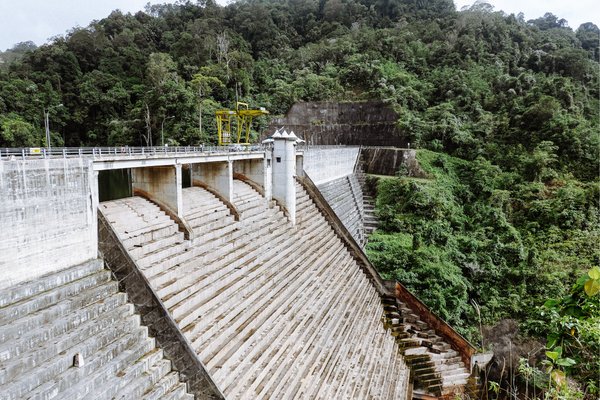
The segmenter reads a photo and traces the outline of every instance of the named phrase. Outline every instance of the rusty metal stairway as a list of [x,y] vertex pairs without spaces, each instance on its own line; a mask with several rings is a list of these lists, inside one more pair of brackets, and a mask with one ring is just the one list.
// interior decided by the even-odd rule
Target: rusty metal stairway
[[413,383],[413,398],[445,397],[451,394],[463,392],[470,374],[457,351],[447,343],[425,322],[405,304],[395,297],[391,296],[383,296],[382,300],[384,307],[384,325],[390,329],[404,356],[405,361],[411,370],[411,379]]

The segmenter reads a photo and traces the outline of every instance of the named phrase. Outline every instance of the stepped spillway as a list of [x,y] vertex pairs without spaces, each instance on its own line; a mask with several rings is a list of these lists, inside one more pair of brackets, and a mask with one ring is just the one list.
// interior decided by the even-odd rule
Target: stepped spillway
[[357,243],[362,247],[366,244],[366,238],[364,222],[364,202],[362,189],[359,181],[357,175],[353,173],[344,177],[320,184],[317,187],[329,204],[340,220]]
[[194,231],[194,241],[185,240],[177,225],[155,205],[144,199],[136,197],[101,203],[100,209],[154,289],[216,383],[228,399],[352,398],[402,399],[407,397],[408,371],[397,343],[382,322],[384,311],[380,294],[301,186],[297,184],[297,224],[292,226],[279,208],[242,181],[233,180],[233,204],[239,213],[239,221],[232,216],[228,207],[206,190],[196,187],[183,189],[184,218]]
[[[170,361],[164,359],[162,349],[157,348],[153,338],[148,337],[147,328],[140,325],[140,319],[124,293],[118,292],[117,282],[111,279],[110,271],[104,270],[100,259],[41,277],[0,291],[0,400],[21,399],[147,399],[193,399],[193,395],[187,393],[185,384],[180,382],[179,374],[172,370]],[[74,367],[74,357],[79,354],[84,363]]]

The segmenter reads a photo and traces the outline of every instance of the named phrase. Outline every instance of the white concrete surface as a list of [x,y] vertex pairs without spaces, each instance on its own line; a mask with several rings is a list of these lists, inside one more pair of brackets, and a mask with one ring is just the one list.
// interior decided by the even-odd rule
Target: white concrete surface
[[308,146],[304,151],[304,169],[313,182],[318,186],[332,180],[338,179],[351,174],[354,172],[354,168],[359,156],[359,147],[344,147],[334,148],[312,147]]
[[278,131],[272,136],[273,142],[272,169],[272,194],[273,198],[279,201],[286,209],[291,223],[295,225],[296,215],[296,198],[295,189],[296,163],[296,143],[298,139],[293,133],[288,134],[286,131]]
[[[233,180],[233,203],[240,212],[240,221],[229,218],[212,219],[212,215],[227,209],[215,196],[198,187],[183,189],[187,219],[195,221],[194,230],[198,232],[193,244],[187,241],[173,243],[161,234],[160,239],[149,239],[127,247],[208,370],[228,399],[406,399],[408,387],[408,371],[394,338],[381,322],[382,306],[378,292],[304,190],[294,182],[297,210],[295,227],[286,219],[279,207],[270,204],[246,183]],[[119,200],[102,204],[108,206],[104,214],[117,220],[126,220],[137,226],[148,220],[147,227],[137,230],[142,236],[153,230],[153,215],[141,199],[127,201]],[[129,238],[130,234],[125,225],[115,225],[120,236]]]
[[97,222],[94,195],[97,191],[90,160],[82,159],[47,159],[45,160],[4,160],[0,162],[0,289],[8,287],[24,281],[33,279],[49,272],[66,268],[97,257]]
[[191,164],[191,176],[192,184],[196,184],[197,181],[211,189],[228,202],[232,201],[233,168],[232,161],[222,161],[224,162],[213,163]]
[[[117,282],[112,280],[110,272],[104,269],[101,259],[88,262],[27,282],[0,291],[0,379],[0,398],[4,400],[33,399],[107,400],[112,399],[152,399],[193,400],[193,396],[187,393],[185,384],[179,382],[179,374],[172,370],[170,362],[163,357],[163,351],[155,346],[155,339],[148,337],[148,329],[140,324],[140,319],[124,293],[118,292]],[[75,365],[75,360],[84,361]]]
[[139,191],[153,200],[157,201],[157,203],[167,207],[175,214],[181,217],[183,214],[182,191],[182,168],[180,164],[172,166],[137,168],[131,169],[133,194]]

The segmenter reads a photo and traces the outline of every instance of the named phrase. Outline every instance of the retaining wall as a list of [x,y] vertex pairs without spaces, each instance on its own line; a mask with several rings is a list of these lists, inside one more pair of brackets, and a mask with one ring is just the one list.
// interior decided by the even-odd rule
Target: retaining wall
[[314,147],[308,146],[304,152],[304,170],[317,187],[345,227],[351,234],[354,240],[362,246],[365,244],[363,201],[362,190],[355,173],[355,168],[360,152],[360,147]]
[[361,148],[361,154],[362,164],[365,173],[380,175],[385,175],[394,176],[402,169],[403,174],[414,177],[426,178],[427,174],[421,168],[416,158],[416,149],[407,149],[388,147],[368,147],[366,148]]
[[275,118],[262,136],[270,136],[277,128],[284,127],[288,132],[293,131],[309,144],[328,145],[361,145],[406,147],[408,140],[403,133],[397,127],[398,116],[389,106],[379,101],[370,101],[366,102],[299,102],[294,104],[283,118]]
[[78,264],[97,257],[97,245],[95,203],[97,187],[89,159],[70,159],[20,160],[0,161],[0,277],[0,289]]
[[308,146],[304,151],[303,161],[304,171],[309,175],[311,179],[317,186],[333,180],[347,176],[353,173],[360,151],[359,147],[337,147],[339,148],[314,147]]

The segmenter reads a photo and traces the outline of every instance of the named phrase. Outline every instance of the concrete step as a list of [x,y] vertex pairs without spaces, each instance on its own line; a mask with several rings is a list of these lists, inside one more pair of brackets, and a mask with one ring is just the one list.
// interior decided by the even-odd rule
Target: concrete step
[[[246,316],[252,315],[259,310],[267,306],[269,297],[264,297],[261,290],[256,290],[255,286],[258,285],[260,289],[268,288],[272,296],[276,296],[279,290],[283,288],[292,289],[294,285],[286,285],[287,281],[292,281],[301,271],[295,267],[301,262],[303,258],[296,258],[293,262],[283,263],[284,269],[278,270],[276,265],[285,260],[288,255],[301,254],[297,252],[302,244],[298,242],[294,242],[288,237],[289,246],[284,246],[282,250],[277,252],[262,265],[262,270],[268,271],[260,275],[256,274],[256,284],[243,286],[236,296],[241,302],[235,305],[236,309],[243,310]],[[220,308],[213,308],[204,315],[210,320],[218,320],[218,324],[213,325],[198,323],[195,328],[187,332],[195,348],[204,343],[214,342],[210,337],[214,335],[224,335],[218,331],[226,328],[234,330],[237,325],[231,322],[235,317],[240,325],[243,320],[238,319],[243,315],[241,313],[235,314],[230,313],[220,314]],[[316,238],[320,231],[316,228],[310,232]],[[269,287],[266,283],[276,284],[276,287]],[[306,240],[312,242],[310,235]],[[281,278],[275,280],[277,276]]]
[[[96,321],[116,309],[126,305],[128,299],[124,293],[117,293],[109,297],[89,304],[82,301],[81,308],[64,313],[65,309],[64,304],[55,305],[33,315],[20,319],[1,329],[2,343],[0,347],[0,360],[4,365],[17,357],[20,363],[25,358],[27,353],[34,349],[37,353],[44,345],[60,338],[77,328],[91,321]],[[85,297],[86,293],[81,293],[79,297]],[[112,288],[109,293],[113,292]]]
[[200,227],[212,223],[216,223],[226,217],[230,215],[230,210],[226,208],[221,209],[208,213],[197,213],[190,215],[189,214],[185,215],[186,221],[193,227]]
[[[256,253],[261,249],[251,246],[246,246],[233,252],[217,261],[212,261],[217,265],[221,266],[218,274],[214,274],[201,285],[194,283],[192,290],[188,290],[184,292],[180,291],[178,295],[169,300],[176,299],[172,301],[178,300],[183,296],[187,299],[184,304],[178,303],[169,308],[174,318],[177,320],[181,327],[185,327],[203,313],[210,306],[205,302],[209,300],[214,302],[227,297],[235,288],[234,285],[239,283],[239,278],[249,273],[248,269],[238,265],[256,258]],[[199,291],[210,285],[210,291],[206,291],[200,295],[189,298],[191,294]],[[285,227],[283,226],[274,232],[284,232]],[[260,240],[257,244],[261,244]]]
[[[364,327],[366,319],[357,317],[362,314],[356,313],[357,322],[346,325],[342,323],[344,319],[338,317],[338,327],[339,333],[335,336],[339,338],[333,346],[329,346],[328,351],[320,355],[320,361],[314,364],[310,371],[306,374],[309,379],[304,379],[301,387],[299,388],[294,396],[298,398],[316,398],[323,397],[316,395],[325,384],[328,379],[335,370],[334,367],[338,365],[343,358],[342,354],[348,343],[356,343],[365,337],[365,332]],[[367,297],[374,294],[368,290],[355,295],[356,303],[349,309],[358,308],[369,303]]]
[[[307,370],[314,362],[315,357],[331,350],[319,345],[320,340],[327,341],[329,333],[334,335],[339,334],[339,324],[344,315],[353,309],[360,315],[364,313],[364,309],[369,305],[369,297],[375,296],[368,286],[358,278],[359,274],[354,280],[356,284],[349,293],[336,291],[337,298],[332,298],[330,303],[325,300],[315,316],[314,321],[303,335],[305,343],[299,347],[297,342],[291,345],[294,350],[288,352],[287,365],[295,364],[294,373],[291,368],[278,369],[263,390],[265,396],[272,398],[290,398],[299,390],[301,383],[292,375],[296,373],[308,379]],[[365,332],[368,321],[362,319],[358,321],[363,326],[363,339],[366,335],[370,340],[375,332]],[[359,353],[360,349],[359,342],[355,342],[352,347],[354,352]],[[336,308],[336,303],[344,305]],[[293,354],[294,360],[288,358]],[[319,334],[327,332],[323,337]]]
[[27,347],[27,343],[19,343],[24,351],[16,357],[7,360],[3,362],[3,368],[0,372],[0,386],[8,382],[15,379],[18,375],[29,371],[35,367],[43,364],[57,355],[67,351],[78,344],[78,341],[82,338],[105,334],[110,340],[114,334],[118,333],[116,329],[108,329],[121,319],[129,315],[134,311],[130,304],[126,304],[113,311],[104,314],[90,323],[86,323],[74,329],[56,337],[52,340],[45,343],[40,346]]
[[[353,370],[360,374],[364,381],[368,381],[369,377],[368,371],[375,361],[377,351],[376,346],[381,344],[379,332],[379,319],[377,313],[369,312],[377,302],[377,296],[363,279],[359,278],[357,281],[362,281],[363,290],[356,291],[355,302],[349,309],[356,313],[353,317],[354,321],[350,325],[357,328],[352,331],[348,342],[342,343],[335,353],[337,362],[342,364],[342,368],[339,368],[337,378],[331,375],[335,370],[331,364],[324,371],[325,378],[314,377],[312,386],[317,390],[326,387],[331,390],[326,396],[336,396],[330,398],[340,398],[341,390],[346,389],[350,391],[355,387],[349,378],[353,374],[348,372]],[[353,365],[347,361],[364,356],[365,362],[361,364]],[[368,352],[372,352],[369,358],[365,357]],[[327,377],[331,378],[327,386]],[[304,394],[301,389],[298,395]],[[325,395],[321,394],[321,398]]]
[[[375,317],[368,331],[371,335],[370,341],[363,342],[362,348],[364,352],[369,353],[370,357],[366,358],[366,362],[363,362],[361,367],[358,369],[356,377],[352,376],[345,386],[342,396],[352,398],[365,398],[368,391],[372,388],[375,390],[376,386],[371,383],[378,379],[376,368],[381,366],[379,364],[383,355],[381,351],[386,341],[383,336],[385,333],[381,328],[381,321]],[[374,312],[371,314],[376,317],[378,313]],[[379,303],[377,297],[374,302]],[[378,303],[373,306],[377,307]]]
[[[0,398],[8,400],[28,398],[35,399],[111,399],[119,390],[130,387],[130,382],[148,377],[151,368],[160,368],[165,374],[171,371],[170,362],[164,359],[162,351],[156,349],[154,340],[148,337],[146,327],[140,326],[140,317],[134,313],[134,308],[124,293],[117,292],[117,282],[110,280],[110,273],[102,269],[102,261],[93,261],[80,266],[73,267],[0,292],[3,303],[2,311],[9,321],[0,325]],[[185,387],[174,386],[164,398],[189,398],[189,394],[181,392]],[[79,367],[73,367],[73,357],[77,354],[83,355],[84,365]]]
[[[50,393],[57,391],[64,393],[62,398],[77,400],[102,397],[101,393],[108,388],[124,384],[116,374],[127,366],[134,364],[155,348],[155,343],[153,339],[146,336],[126,335],[100,351],[100,355],[95,354],[87,359],[85,366],[78,368],[71,368],[60,376],[57,380],[43,388],[35,389],[43,393]],[[98,397],[94,393],[99,393]]]
[[136,245],[131,249],[129,249],[129,254],[135,259],[140,259],[153,253],[155,253],[164,249],[171,246],[183,243],[185,241],[183,232],[178,232],[174,234],[163,238],[150,241],[142,244]]
[[[252,241],[249,231],[245,240],[243,236],[239,240],[244,244],[236,247],[235,245],[227,247],[227,252],[220,254],[218,260],[212,259],[212,257],[203,258],[201,263],[193,261],[199,261],[197,257],[189,263],[181,264],[172,270],[172,273],[164,275],[163,279],[153,279],[152,283],[157,285],[159,295],[163,298],[167,307],[171,309],[177,304],[195,292],[225,276],[227,272],[238,267],[235,262],[244,262],[244,254],[248,257],[252,250],[257,250],[253,245],[258,243]],[[283,231],[283,226],[277,227],[278,226],[264,225],[266,226],[257,232],[259,237],[261,232],[274,232],[278,233]],[[217,289],[213,286],[207,294],[215,293]],[[213,252],[210,256],[220,253]],[[234,258],[234,262],[227,261]],[[229,265],[227,269],[223,267]]]
[[[271,324],[274,329],[268,330],[263,329],[258,335],[267,338],[277,338],[277,341],[266,341],[258,342],[263,346],[257,349],[253,348],[247,356],[256,361],[260,367],[254,371],[247,371],[257,373],[262,372],[260,376],[254,380],[253,389],[255,395],[262,393],[256,389],[261,388],[266,392],[260,396],[270,396],[268,388],[283,381],[283,375],[293,361],[295,364],[294,368],[300,368],[302,356],[299,351],[294,349],[299,345],[300,337],[305,349],[311,346],[309,344],[322,325],[336,320],[331,318],[335,313],[336,307],[327,307],[328,301],[334,302],[344,294],[340,293],[332,294],[327,301],[320,301],[320,306],[311,312],[310,298],[293,301],[300,306],[289,309],[289,306],[284,308],[285,312],[279,312]],[[329,282],[331,289],[340,284],[346,275],[345,271],[350,272],[347,265],[334,280]],[[325,286],[322,291],[315,293],[313,300],[324,300],[328,292]],[[304,286],[300,286],[297,290],[307,291],[312,286],[307,286],[311,282],[305,282]],[[319,272],[312,271],[312,274],[325,274],[327,269],[323,269]],[[221,371],[232,382],[231,375]],[[227,369],[227,364],[222,367]],[[241,353],[238,357],[244,357]]]
[[[377,291],[303,188],[297,184],[297,223],[293,228],[279,211],[245,183],[235,180],[233,201],[243,217],[238,222],[216,220],[209,230],[204,226],[194,227],[197,237],[186,251],[165,251],[166,258],[155,257],[143,270],[172,314],[180,323],[180,328],[227,397],[232,399],[301,398],[401,398],[406,372],[396,341],[384,328],[381,321],[383,311]],[[356,177],[345,177],[345,193],[337,193],[351,233],[361,236],[363,201]],[[186,202],[193,205],[186,210],[216,209],[217,200],[189,192]],[[139,383],[118,391],[138,399],[143,386],[141,375],[132,379]],[[161,398],[179,398],[181,389],[174,382],[169,389],[155,389]],[[143,255],[173,247],[156,245]],[[201,220],[205,213],[197,210],[196,214]]]
[[0,291],[0,309],[1,309],[35,295],[39,293],[49,291],[58,287],[80,279],[86,276],[103,270],[103,263],[99,260],[94,260],[64,270],[59,274],[48,274],[33,281],[24,283],[4,289]]
[[156,226],[141,233],[133,236],[117,231],[117,233],[125,248],[129,250],[143,244],[177,234],[180,231],[178,226],[173,220],[169,223],[166,223],[157,227]]
[[172,390],[180,390],[182,386],[185,391],[185,387],[179,381],[179,375],[175,372],[171,372],[166,375],[159,381],[155,384],[153,386],[151,391],[143,395],[142,399],[147,400],[159,400],[173,398]]
[[[174,255],[181,254],[187,251],[190,247],[190,243],[187,241],[183,241],[178,243],[173,243],[172,245],[159,249],[155,251],[144,254],[140,257],[136,259],[138,266],[143,270],[151,266],[156,264],[160,264],[163,260],[172,258]],[[134,255],[130,253],[132,256]]]
[[[236,323],[229,325],[227,329],[221,332],[218,340],[206,340],[206,343],[211,343],[211,345],[206,347],[200,355],[208,367],[216,365],[221,365],[227,360],[231,360],[230,350],[235,349],[240,350],[234,345],[238,336],[237,343],[246,341],[245,335],[254,333],[254,329],[264,323],[267,317],[277,315],[284,311],[277,302],[268,299],[286,299],[290,301],[293,297],[292,295],[303,281],[302,279],[296,278],[291,285],[285,286],[278,290],[284,290],[286,294],[281,294],[273,288],[269,291],[269,297],[260,296],[259,299],[263,301],[268,301],[266,308],[263,306],[259,309],[261,314],[258,317],[253,314],[259,310],[252,313],[247,312],[244,319],[240,319]],[[305,257],[292,261],[292,265],[303,265],[301,263]],[[310,259],[318,258],[319,254],[311,253],[305,255]],[[311,270],[297,271],[302,274],[306,274]],[[263,286],[264,290],[269,286]],[[218,354],[218,358],[212,359]],[[307,285],[311,281],[306,281]]]
[[[51,290],[36,294],[4,307],[0,309],[0,326],[7,325],[18,319],[30,314],[34,313],[58,302],[74,296],[87,289],[94,289],[90,295],[94,296],[89,302],[95,301],[94,299],[100,296],[116,292],[116,282],[109,287],[103,286],[110,282],[110,273],[104,270],[91,275],[87,275]],[[80,303],[76,303],[72,305],[77,308]],[[70,306],[69,301],[64,306]]]
[[95,400],[99,400],[122,399],[122,400],[142,398],[142,395],[147,392],[164,376],[171,371],[171,362],[163,358],[162,350],[158,349],[153,349],[140,358],[137,362],[127,366],[114,374],[120,378],[111,385],[102,393],[97,394]]
[[[64,391],[64,387],[73,385],[74,380],[56,381],[58,376],[70,370],[74,374],[87,375],[97,368],[97,364],[91,360],[101,360],[106,363],[113,359],[115,355],[122,352],[133,344],[147,337],[146,329],[134,328],[139,325],[139,316],[133,316],[128,319],[124,319],[120,316],[114,316],[112,324],[92,336],[76,338],[73,342],[66,344],[60,353],[55,354],[45,362],[27,370],[26,379],[12,379],[11,383],[4,385],[3,392],[11,399],[22,398],[27,393],[36,388],[36,392]],[[87,373],[83,373],[78,369],[72,369],[73,356],[79,352],[88,361],[84,367]],[[13,374],[15,378],[25,369],[17,367],[18,368],[5,372],[0,378],[0,382],[9,382],[6,378]],[[63,389],[57,388],[57,385],[63,387]],[[132,334],[125,335],[128,331]]]

